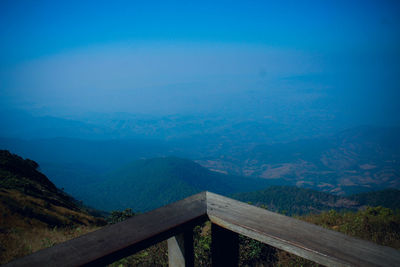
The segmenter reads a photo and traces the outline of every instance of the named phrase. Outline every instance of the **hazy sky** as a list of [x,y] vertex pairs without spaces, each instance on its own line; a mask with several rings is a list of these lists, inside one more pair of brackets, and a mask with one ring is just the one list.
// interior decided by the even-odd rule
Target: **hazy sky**
[[0,5],[0,105],[7,108],[39,110],[61,114],[75,114],[89,112],[121,112],[162,114],[208,112],[244,112],[255,113],[268,117],[278,117],[281,113],[346,117],[360,123],[400,123],[400,1],[225,1],[33,1],[1,0]]

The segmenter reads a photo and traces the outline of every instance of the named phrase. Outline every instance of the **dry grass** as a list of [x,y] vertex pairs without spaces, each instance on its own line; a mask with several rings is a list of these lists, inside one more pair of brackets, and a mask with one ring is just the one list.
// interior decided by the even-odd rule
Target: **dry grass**
[[46,248],[100,228],[95,224],[100,220],[82,212],[75,211],[62,207],[47,203],[45,200],[22,194],[18,191],[1,189],[0,192],[0,264],[6,263],[12,260],[32,253],[41,249]]
[[7,230],[3,230],[0,234],[0,264],[4,264],[12,260],[32,253],[42,249],[50,247],[54,245],[93,231],[98,229],[101,227],[93,226],[81,226],[77,227],[72,227],[56,228],[51,229],[44,227],[34,227],[28,228],[15,227]]
[[64,207],[58,206],[48,203],[42,199],[23,194],[16,190],[6,190],[2,189],[0,192],[0,228],[42,226],[55,225],[67,225],[82,224],[87,225],[96,224],[99,220],[85,213],[68,209]]

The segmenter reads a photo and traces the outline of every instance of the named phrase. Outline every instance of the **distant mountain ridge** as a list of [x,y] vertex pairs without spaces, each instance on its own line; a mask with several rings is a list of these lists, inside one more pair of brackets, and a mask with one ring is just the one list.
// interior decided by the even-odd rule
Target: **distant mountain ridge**
[[[174,155],[183,158],[189,158],[210,170],[234,176],[257,177],[269,180],[269,183],[276,183],[275,179],[288,184],[340,195],[350,195],[356,193],[389,188],[400,188],[400,127],[380,127],[362,126],[349,129],[328,137],[321,137],[282,143],[272,143],[264,138],[271,130],[266,124],[262,126],[253,121],[224,128],[219,128],[211,122],[202,119],[201,123],[214,125],[218,131],[211,131],[203,135],[196,135],[191,139],[158,141],[150,139],[98,140],[90,140],[71,138],[58,138],[25,140],[5,138],[0,138],[0,147],[11,150],[25,157],[33,158],[40,163],[41,169],[59,187],[64,187],[67,193],[84,195],[75,188],[77,184],[87,186],[97,181],[103,181],[109,173],[135,160]],[[238,139],[236,135],[242,135],[243,131],[260,131],[258,142],[265,140],[265,144],[251,143],[253,139],[246,135]],[[161,123],[153,121],[150,117],[150,122],[142,121],[138,118],[128,118],[129,122],[138,121],[139,128],[144,127],[149,130],[154,129],[145,125]],[[174,125],[179,128],[179,117],[175,120],[165,118],[167,125]],[[193,118],[189,116],[188,125],[193,131],[197,130]],[[222,135],[217,134],[220,129]],[[246,144],[244,149],[242,141]]]
[[[62,137],[93,140],[150,138],[161,140],[168,140],[189,139],[198,141],[205,145],[213,145],[217,142],[233,142],[238,139],[238,143],[251,143],[268,140],[272,142],[287,140],[300,133],[294,133],[288,126],[266,118],[260,118],[247,114],[243,116],[228,117],[219,113],[207,114],[196,114],[152,115],[121,113],[92,113],[85,116],[77,116],[35,115],[23,110],[13,109],[4,109],[0,108],[0,123],[3,127],[0,132],[0,137],[8,137],[24,139],[31,138],[55,138]],[[206,142],[201,141],[203,136],[208,136]],[[197,144],[195,148],[201,148]]]

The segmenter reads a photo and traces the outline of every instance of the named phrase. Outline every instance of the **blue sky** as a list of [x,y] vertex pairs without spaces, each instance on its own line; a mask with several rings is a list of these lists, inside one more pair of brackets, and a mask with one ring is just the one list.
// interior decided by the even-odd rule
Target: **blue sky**
[[29,110],[42,110],[62,114],[89,112],[120,112],[166,114],[226,111],[256,113],[278,119],[281,112],[288,112],[288,116],[306,111],[306,116],[316,116],[322,113],[329,117],[348,117],[356,123],[391,124],[399,123],[400,73],[400,1],[394,1],[143,1],[12,1],[2,0],[0,5],[0,104],[5,107]]
[[21,60],[88,46],[123,41],[217,42],[236,43],[259,43],[274,46],[307,49],[324,52],[333,50],[338,51],[357,48],[361,45],[366,49],[383,48],[395,49],[399,41],[399,1],[244,1],[203,1],[196,3],[189,1],[27,1],[6,1],[1,1],[1,28],[3,60]]

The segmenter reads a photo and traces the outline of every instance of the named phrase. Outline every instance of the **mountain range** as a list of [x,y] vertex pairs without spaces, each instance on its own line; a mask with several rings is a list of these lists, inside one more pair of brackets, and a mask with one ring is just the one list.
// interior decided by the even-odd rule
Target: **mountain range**
[[[150,210],[184,198],[205,190],[228,196],[276,211],[292,215],[296,214],[317,213],[326,210],[357,210],[367,205],[382,206],[397,210],[400,206],[400,190],[392,189],[387,189],[383,191],[363,193],[344,197],[314,190],[287,185],[284,180],[277,179],[271,180],[259,178],[234,176],[208,170],[195,162],[185,159],[174,157],[165,157],[134,161],[116,171],[108,173],[100,179],[87,183],[76,184],[76,188],[74,196],[85,203],[98,209],[110,211],[131,208],[136,212]],[[43,223],[56,225],[90,220],[90,224],[97,221],[89,212],[94,212],[58,188],[43,174],[38,169],[38,163],[29,159],[24,159],[5,150],[0,150],[0,197],[2,206],[10,214],[25,215],[27,211],[32,218],[36,218]]]
[[[344,195],[388,188],[400,188],[400,127],[380,127],[364,126],[352,128],[328,135],[303,138],[300,134],[296,140],[285,125],[276,124],[270,121],[256,121],[251,119],[233,122],[220,117],[214,118],[189,116],[185,117],[146,118],[132,115],[121,116],[117,119],[109,118],[93,118],[84,123],[97,125],[100,121],[107,119],[109,126],[118,132],[122,129],[140,134],[141,138],[127,139],[108,139],[94,138],[90,139],[70,137],[35,138],[31,139],[0,138],[0,147],[14,152],[25,157],[34,158],[40,165],[41,171],[50,176],[56,185],[73,194],[77,192],[76,185],[86,186],[95,182],[101,182],[113,173],[136,160],[175,156],[181,158],[187,158],[210,170],[234,176],[255,177],[267,180],[271,183],[292,185],[340,195]],[[160,131],[168,135],[162,136],[156,133]],[[89,135],[96,136],[94,127],[94,132]]]

